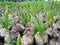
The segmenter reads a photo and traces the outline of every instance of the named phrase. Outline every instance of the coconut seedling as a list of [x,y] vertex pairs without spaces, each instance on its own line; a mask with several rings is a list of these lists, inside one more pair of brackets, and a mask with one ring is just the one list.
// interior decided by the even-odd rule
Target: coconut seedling
[[[8,12],[8,7],[5,12],[4,19],[0,19],[0,23],[7,31],[9,35],[10,35],[9,32],[8,27],[9,23]],[[10,37],[10,36],[9,36],[9,37]]]
[[9,19],[8,18],[8,7],[5,12],[4,19],[0,19],[0,22],[3,27],[7,29],[5,30],[8,30]]
[[3,27],[4,28],[5,28],[8,34],[8,39],[6,40],[10,40],[5,42],[7,42],[11,41],[11,38],[10,33],[8,28],[9,24],[8,12],[8,8],[7,7],[4,15],[4,19],[0,19],[0,23]]
[[44,36],[45,25],[44,25],[41,17],[41,13],[40,15],[39,13],[38,18],[33,17],[32,19],[34,24],[33,23],[34,27],[34,33],[35,35],[38,31],[42,37],[42,45],[44,45],[44,39],[43,34]]

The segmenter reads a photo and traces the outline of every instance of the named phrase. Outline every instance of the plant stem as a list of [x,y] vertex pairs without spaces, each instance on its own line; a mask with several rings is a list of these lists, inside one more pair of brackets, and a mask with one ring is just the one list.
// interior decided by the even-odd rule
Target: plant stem
[[52,37],[54,34],[54,13],[53,11],[52,16],[51,26],[52,30]]
[[42,45],[44,45],[44,32],[42,35]]
[[54,34],[54,27],[52,23],[52,37]]
[[46,28],[50,25],[48,24],[52,21],[47,21],[45,24]]
[[32,45],[32,44],[34,40],[35,35],[34,37],[33,35],[32,40],[30,44],[31,45]]
[[44,36],[42,36],[42,45],[44,45]]
[[7,33],[8,31],[8,39],[11,39],[10,33],[8,29]]

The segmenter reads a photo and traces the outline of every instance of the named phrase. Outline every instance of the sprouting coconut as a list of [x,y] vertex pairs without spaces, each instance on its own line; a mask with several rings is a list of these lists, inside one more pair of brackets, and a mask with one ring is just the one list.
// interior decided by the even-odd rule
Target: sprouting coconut
[[35,36],[35,40],[37,45],[42,45],[42,38],[39,32],[37,32],[37,34]]
[[18,23],[16,25],[16,30],[22,35],[25,29],[25,28],[22,24]]
[[28,34],[25,34],[22,38],[22,45],[30,45],[30,44],[32,40],[32,35]]

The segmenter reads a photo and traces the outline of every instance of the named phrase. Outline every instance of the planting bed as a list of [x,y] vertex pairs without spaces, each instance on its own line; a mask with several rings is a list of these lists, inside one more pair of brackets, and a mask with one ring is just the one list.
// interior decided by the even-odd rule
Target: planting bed
[[46,2],[42,1],[43,2],[37,1],[33,1],[29,2],[19,2],[21,3],[17,2],[0,2],[0,45],[60,45],[60,3],[59,5],[60,2],[54,1],[50,1]]

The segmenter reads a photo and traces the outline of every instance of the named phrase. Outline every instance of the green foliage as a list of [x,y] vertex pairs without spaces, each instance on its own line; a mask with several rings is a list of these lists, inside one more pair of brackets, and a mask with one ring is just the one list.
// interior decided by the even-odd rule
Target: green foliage
[[13,23],[15,27],[16,25],[16,20],[14,18],[14,22]]
[[51,16],[52,24],[54,23],[54,19],[55,13],[53,11]]
[[0,19],[0,23],[2,26],[3,27],[4,27],[4,23],[2,19]]
[[51,19],[51,10],[48,10],[47,13],[47,21],[50,21]]
[[14,40],[9,39],[7,40],[6,41],[7,44],[13,44],[17,42]]
[[30,18],[29,12],[26,11],[26,10],[22,10],[24,11],[20,14],[20,18],[23,22],[25,26],[26,26]]
[[1,23],[3,27],[7,29],[5,30],[8,30],[9,21],[8,14],[8,9],[7,7],[4,15],[4,19],[0,19],[0,25]]
[[21,37],[19,33],[18,35],[16,45],[22,45],[21,41]]
[[2,2],[4,3],[0,2],[0,7],[4,8],[2,9],[6,8],[7,5],[9,9],[9,12],[13,14],[17,12],[17,9],[18,11],[20,7],[23,9],[25,9],[30,12],[31,12],[32,15],[34,15],[34,13],[39,12],[42,10],[46,11],[47,10],[52,9],[53,11],[55,7],[56,8],[56,12],[58,12],[59,14],[60,10],[59,12],[60,8],[59,9],[60,3],[59,5],[60,1],[59,2],[57,1],[48,1],[47,3],[43,1],[30,1],[32,2],[28,1],[29,2]]
[[43,34],[45,29],[45,25],[43,23],[41,16],[41,14],[39,14],[38,18],[38,22],[40,26],[40,28],[39,32],[42,34]]
[[47,15],[47,21],[49,24],[49,21],[52,25],[54,23],[54,19],[55,13],[53,10],[48,10]]
[[8,29],[9,22],[8,13],[8,7],[5,12],[4,19],[5,28]]
[[44,25],[41,17],[41,13],[40,15],[39,13],[38,18],[33,17],[32,19],[34,24],[34,30],[35,28],[34,33],[36,34],[37,31],[39,31],[41,35],[43,34],[45,29],[45,25]]

